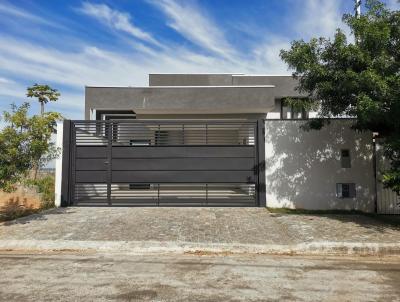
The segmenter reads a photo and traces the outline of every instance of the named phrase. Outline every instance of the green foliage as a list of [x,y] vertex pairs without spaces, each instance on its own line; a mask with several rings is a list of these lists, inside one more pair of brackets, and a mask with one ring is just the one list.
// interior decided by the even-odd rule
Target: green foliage
[[12,105],[12,112],[4,112],[4,119],[6,126],[0,133],[0,189],[9,192],[15,190],[15,185],[20,179],[32,166],[32,162],[30,153],[29,140],[27,111],[29,107],[27,103],[18,108],[14,105]]
[[307,98],[295,98],[287,97],[282,100],[285,104],[285,105],[289,106],[296,112],[301,112],[303,109],[307,111],[312,111],[317,109],[318,105],[313,99]]
[[44,112],[44,104],[48,103],[50,101],[57,101],[60,95],[60,94],[57,90],[52,88],[48,85],[43,85],[35,84],[32,86],[27,88],[27,92],[26,96],[31,98],[33,97],[37,98],[41,106],[41,114],[45,113]]
[[306,131],[317,130],[319,130],[323,128],[325,124],[329,122],[321,118],[316,118],[312,119],[303,125],[300,126],[300,128]]
[[55,145],[51,140],[51,136],[56,130],[56,122],[62,118],[60,114],[55,112],[47,112],[39,116],[40,115],[36,115],[30,118],[29,121],[30,153],[33,160],[35,171],[35,177],[36,179],[37,170],[51,160],[58,156],[58,151]]
[[385,148],[384,152],[386,157],[391,161],[391,165],[390,169],[383,174],[383,183],[388,187],[392,188],[395,192],[400,193],[400,143],[399,134],[394,138],[390,138],[386,140]]
[[56,121],[61,119],[60,113],[49,112],[39,116],[28,117],[29,104],[25,103],[19,107],[12,105],[12,112],[3,112],[3,118],[6,126],[0,132],[0,189],[9,192],[15,190],[15,184],[33,168],[38,168],[57,156],[58,151],[51,139],[51,135],[55,130]]
[[51,175],[48,175],[35,180],[29,179],[25,181],[25,184],[37,187],[39,193],[41,193],[42,197],[42,208],[49,208],[54,207],[55,193],[55,177]]
[[320,129],[331,117],[346,116],[355,117],[354,130],[369,130],[378,133],[384,140],[385,153],[392,163],[390,170],[385,171],[383,181],[386,186],[400,193],[400,34],[400,11],[389,11],[384,4],[376,0],[366,0],[367,12],[358,18],[348,14],[343,16],[343,21],[349,26],[354,37],[354,42],[339,29],[335,33],[333,39],[321,38],[314,38],[307,42],[301,40],[292,42],[290,50],[281,50],[281,57],[294,71],[293,76],[299,80],[299,91],[308,95],[310,100],[319,106],[320,115],[318,121],[312,120],[305,126],[314,129]]
[[338,210],[334,209],[330,210],[311,210],[299,208],[295,209],[287,208],[275,208],[267,207],[268,212],[276,214],[284,214],[305,215],[365,215],[365,213],[357,210]]

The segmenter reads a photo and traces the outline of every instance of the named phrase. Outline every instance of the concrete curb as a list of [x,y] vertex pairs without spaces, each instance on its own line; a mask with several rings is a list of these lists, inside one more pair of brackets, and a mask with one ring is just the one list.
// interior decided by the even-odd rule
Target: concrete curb
[[304,255],[350,255],[373,256],[380,256],[393,255],[400,256],[400,243],[360,243],[338,242],[313,242],[288,245],[281,245],[267,244],[263,245],[251,244],[246,244],[204,243],[182,242],[135,241],[83,241],[61,240],[0,240],[0,252],[87,252],[110,253],[137,254],[136,255],[173,253],[180,254],[186,253],[201,254],[245,254]]

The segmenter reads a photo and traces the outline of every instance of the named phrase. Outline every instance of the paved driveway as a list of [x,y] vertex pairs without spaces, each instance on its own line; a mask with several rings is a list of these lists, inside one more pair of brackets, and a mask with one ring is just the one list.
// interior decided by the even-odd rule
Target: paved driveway
[[275,244],[292,244],[316,241],[347,242],[369,242],[386,243],[400,242],[400,227],[381,223],[373,218],[360,215],[323,215],[319,216],[305,215],[281,215],[271,214],[264,208],[107,208],[71,207],[50,210],[44,213],[33,215],[10,222],[0,224],[0,240],[61,240],[92,241],[151,241],[207,243]]

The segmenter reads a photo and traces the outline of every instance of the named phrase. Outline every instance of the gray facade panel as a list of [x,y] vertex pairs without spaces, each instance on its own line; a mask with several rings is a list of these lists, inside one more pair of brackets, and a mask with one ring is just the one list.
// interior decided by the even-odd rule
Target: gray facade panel
[[273,87],[225,87],[149,87],[143,88],[113,87],[86,87],[85,96],[85,118],[90,119],[90,109],[134,110],[137,113],[148,113],[179,114],[202,113],[218,114],[219,113],[266,113],[274,107],[274,103],[275,95]]
[[77,146],[76,149],[76,158],[107,158],[107,146]]
[[244,86],[267,85],[275,85],[274,93],[277,98],[281,97],[292,96],[290,97],[304,96],[295,89],[298,84],[298,80],[294,79],[292,76],[284,75],[273,76],[269,75],[255,75],[233,74],[149,74],[149,82],[150,86],[231,86]]
[[107,179],[107,172],[105,171],[76,171],[75,178],[75,182],[78,183],[106,183]]
[[99,170],[106,171],[108,167],[106,159],[88,158],[77,158],[76,161],[76,170],[79,171],[94,171]]
[[233,85],[243,86],[250,85],[275,85],[274,92],[276,98],[287,97],[301,97],[306,95],[297,92],[296,88],[298,84],[298,80],[295,79],[291,76],[254,76],[236,75],[232,77],[233,81],[232,80]]
[[235,171],[233,174],[232,171],[214,171],[211,173],[207,171],[168,171],[112,171],[112,183],[170,183],[172,179],[176,183],[253,183],[256,181],[255,176],[253,171]]
[[[129,159],[112,159],[112,170],[115,171],[121,170],[122,171],[146,171],[169,170],[189,171],[193,170],[202,171],[231,170],[235,171],[238,170],[251,170],[255,168],[255,163],[253,158],[163,158]],[[76,171],[106,171],[108,167],[105,159],[93,159],[85,158],[85,159],[76,159]]]
[[237,146],[233,147],[227,146],[228,147],[214,146],[215,147],[207,146],[191,146],[169,147],[163,147],[159,146],[155,147],[123,147],[115,146],[113,149],[113,158],[158,158],[195,157],[210,157],[233,158],[254,158],[254,146]]
[[149,74],[149,86],[228,86],[232,85],[232,74]]
[[[174,158],[170,159],[162,158],[153,159],[112,159],[112,169],[115,170],[147,171],[168,170],[190,171],[194,170],[199,171],[238,170],[253,170],[255,165],[254,159],[250,158]],[[89,167],[89,169],[95,169],[94,167],[101,169],[105,165],[101,162],[97,162]]]

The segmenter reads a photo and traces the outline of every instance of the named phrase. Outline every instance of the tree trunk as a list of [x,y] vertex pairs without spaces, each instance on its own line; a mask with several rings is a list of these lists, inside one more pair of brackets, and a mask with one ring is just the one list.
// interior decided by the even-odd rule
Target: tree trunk
[[34,172],[33,179],[36,180],[37,180],[38,171],[39,169],[39,165],[36,163],[35,163],[33,168]]
[[39,103],[41,104],[41,115],[45,114],[44,113],[44,102]]

